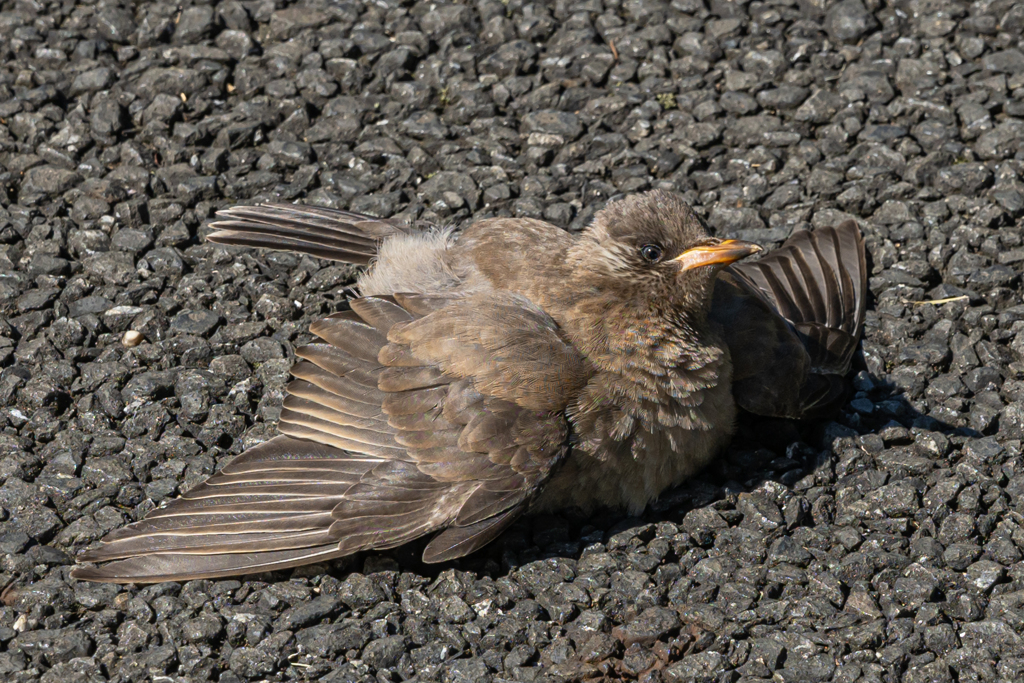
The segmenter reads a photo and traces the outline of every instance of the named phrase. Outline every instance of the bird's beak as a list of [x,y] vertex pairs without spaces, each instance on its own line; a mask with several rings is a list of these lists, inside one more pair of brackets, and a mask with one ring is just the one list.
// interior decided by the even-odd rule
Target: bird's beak
[[701,267],[712,265],[727,265],[745,257],[762,251],[761,247],[755,243],[738,240],[726,240],[716,244],[698,246],[685,251],[673,260],[679,264],[681,271],[686,271]]

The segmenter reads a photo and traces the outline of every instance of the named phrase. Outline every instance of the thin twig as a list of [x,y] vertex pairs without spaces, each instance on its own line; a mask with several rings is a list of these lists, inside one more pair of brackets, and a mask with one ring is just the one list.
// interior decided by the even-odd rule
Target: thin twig
[[619,55],[615,46],[613,40],[609,40],[609,46],[613,55],[614,60],[617,61],[619,60]]
[[960,295],[957,296],[934,300],[910,301],[906,301],[906,303],[917,305],[931,304],[933,305],[942,304],[964,300],[969,300],[969,295]]

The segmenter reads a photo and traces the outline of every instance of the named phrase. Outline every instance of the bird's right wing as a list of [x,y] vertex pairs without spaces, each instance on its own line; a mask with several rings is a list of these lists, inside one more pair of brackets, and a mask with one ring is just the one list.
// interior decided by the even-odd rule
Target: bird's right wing
[[760,260],[737,264],[731,267],[730,271],[748,286],[762,294],[779,314],[791,323],[804,339],[816,371],[837,374],[846,374],[862,332],[865,314],[867,282],[866,258],[863,238],[855,222],[851,220],[836,226],[796,232],[783,245]]
[[235,575],[302,565],[370,549],[386,549],[440,530],[424,551],[424,561],[435,562],[460,557],[490,542],[516,519],[567,452],[569,429],[564,413],[572,387],[585,383],[586,365],[544,312],[516,295],[494,293],[463,299],[418,295],[362,298],[351,302],[352,310],[330,316],[310,327],[324,342],[301,347],[279,424],[282,435],[245,452],[204,483],[140,521],[113,533],[78,559],[109,565],[75,568],[76,578],[114,582],[151,582]]
[[306,205],[286,204],[259,204],[254,206],[237,206],[217,212],[219,219],[209,225],[216,231],[208,235],[207,239],[216,243],[291,251],[326,259],[364,265],[376,254],[379,243],[387,237],[405,232],[403,227],[391,221],[341,210]]
[[846,221],[837,226],[797,232],[780,247],[759,260],[735,264],[723,270],[716,286],[712,316],[726,328],[734,367],[734,394],[740,407],[759,414],[786,417],[806,417],[829,412],[845,391],[844,380],[863,330],[867,290],[867,269],[863,237],[854,221]]

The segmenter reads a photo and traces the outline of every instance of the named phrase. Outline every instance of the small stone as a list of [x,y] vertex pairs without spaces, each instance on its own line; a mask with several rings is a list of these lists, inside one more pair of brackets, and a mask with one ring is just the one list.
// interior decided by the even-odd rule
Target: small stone
[[144,341],[144,336],[141,332],[134,330],[127,330],[122,337],[122,343],[125,347],[130,348],[136,347]]
[[103,38],[114,43],[128,43],[131,34],[135,31],[136,27],[132,13],[127,10],[117,7],[107,6],[98,12],[95,19],[96,28]]
[[793,118],[799,121],[821,124],[830,122],[835,115],[845,104],[842,98],[830,89],[821,89],[813,94],[797,108]]
[[624,646],[628,647],[635,643],[650,645],[665,638],[671,633],[679,628],[681,624],[678,613],[674,610],[661,607],[652,607],[647,609],[627,624],[617,627],[612,631],[612,635],[621,640]]
[[875,409],[874,403],[868,399],[864,398],[858,398],[850,402],[850,406],[859,413],[869,415],[873,413]]
[[336,614],[342,606],[341,598],[333,595],[320,595],[314,599],[302,602],[287,610],[282,614],[278,623],[278,629],[295,630],[319,623]]
[[999,73],[1018,74],[1024,72],[1024,53],[1016,49],[1008,49],[1002,51],[991,53],[982,58],[982,64],[985,69]]
[[229,669],[242,677],[250,679],[262,678],[271,673],[277,668],[277,656],[273,653],[257,647],[240,647],[232,651],[228,659]]
[[724,663],[722,655],[713,651],[707,651],[696,654],[687,655],[664,670],[663,677],[670,683],[713,683],[719,680],[719,676],[723,669]]
[[375,670],[380,670],[392,667],[396,664],[405,650],[405,639],[400,636],[392,636],[372,641],[365,647],[362,656],[363,661]]
[[867,10],[862,0],[845,0],[832,5],[826,14],[825,23],[825,30],[834,41],[844,43],[854,43],[878,25],[877,19]]
[[208,37],[214,27],[214,7],[207,5],[193,5],[182,10],[178,17],[174,31],[174,41],[180,43],[193,43]]
[[988,560],[980,560],[967,567],[966,572],[968,583],[975,588],[983,592],[987,592],[991,590],[993,586],[1002,581],[1005,576],[1006,571],[1003,566],[995,562]]
[[475,618],[476,614],[466,602],[457,596],[448,596],[442,600],[439,611],[442,618],[449,623],[458,624],[463,624],[468,622]]
[[220,324],[221,317],[217,312],[200,309],[201,310],[184,311],[176,315],[171,323],[170,328],[173,333],[207,336]]
[[577,116],[569,112],[548,110],[529,113],[523,120],[524,128],[527,133],[538,132],[562,137],[565,141],[575,140],[583,131],[583,127]]
[[46,195],[63,194],[82,181],[82,176],[77,172],[46,165],[35,167],[26,171],[21,187],[21,192],[27,195]]
[[114,82],[115,76],[113,70],[107,67],[100,67],[80,73],[72,82],[69,94],[73,97],[86,93],[101,91],[106,89]]
[[965,571],[971,564],[982,552],[981,548],[975,544],[967,542],[958,542],[952,544],[945,549],[942,556],[943,562],[950,568],[959,571]]

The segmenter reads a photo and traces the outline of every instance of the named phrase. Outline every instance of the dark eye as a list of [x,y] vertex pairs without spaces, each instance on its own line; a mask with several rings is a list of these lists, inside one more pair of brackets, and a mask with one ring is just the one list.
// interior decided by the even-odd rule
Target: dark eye
[[648,244],[640,247],[640,254],[645,260],[651,263],[656,263],[663,257],[663,249],[660,245],[654,244]]

